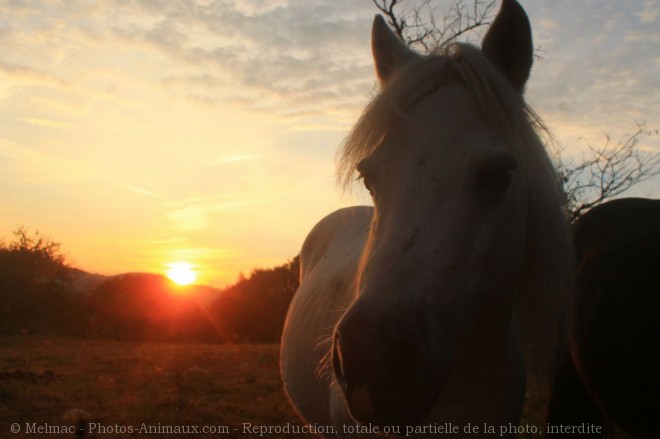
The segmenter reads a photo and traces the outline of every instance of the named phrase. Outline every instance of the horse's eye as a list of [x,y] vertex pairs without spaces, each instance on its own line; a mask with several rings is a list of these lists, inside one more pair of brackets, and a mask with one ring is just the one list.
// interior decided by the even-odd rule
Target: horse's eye
[[369,175],[368,164],[368,157],[360,161],[357,165],[356,169],[359,175],[359,179],[362,180],[365,187],[369,192],[372,197],[374,196],[374,189],[372,184],[367,176]]
[[365,187],[373,198],[374,195],[373,187],[372,185],[367,178],[363,177],[362,178],[363,182]]

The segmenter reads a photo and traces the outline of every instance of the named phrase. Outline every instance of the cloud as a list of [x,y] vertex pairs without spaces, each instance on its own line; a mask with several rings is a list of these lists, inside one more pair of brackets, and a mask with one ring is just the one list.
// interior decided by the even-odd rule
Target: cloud
[[39,65],[29,66],[11,60],[20,60],[23,55],[9,51],[9,57],[0,61],[0,72],[34,82],[47,82],[52,86],[68,85],[76,88],[103,71],[121,70],[129,79],[159,84],[164,89],[188,96],[194,102],[218,107],[237,103],[247,110],[276,117],[288,124],[307,123],[311,117],[325,117],[325,126],[345,128],[346,120],[354,118],[375,83],[369,53],[369,29],[374,10],[372,4],[333,1],[295,2],[227,1],[219,2],[115,0],[96,4],[80,1],[52,3],[38,7],[39,1],[3,7],[18,19],[0,33],[0,37],[7,46],[28,48]]
[[241,162],[251,161],[264,158],[269,156],[271,154],[264,153],[260,154],[243,154],[229,155],[225,156],[210,164],[211,165],[221,165],[230,164],[234,163]]
[[660,32],[655,32],[655,33],[637,29],[627,31],[624,38],[627,43],[644,44],[648,44],[648,43],[656,45],[660,43]]
[[86,163],[73,159],[61,157],[16,143],[7,139],[0,138],[0,157],[7,159],[4,163],[0,162],[0,171],[4,168],[9,172],[14,173],[18,179],[26,181],[36,181],[42,184],[65,184],[77,187],[81,181],[86,181],[89,186],[101,182],[151,198],[162,199],[161,195],[125,181]]
[[[155,78],[163,88],[175,90],[198,103],[220,107],[226,104],[239,104],[248,110],[276,116],[285,123],[341,129],[356,116],[366,100],[374,82],[369,50],[369,28],[375,9],[371,3],[323,0],[310,2],[242,0],[216,2],[179,0],[116,0],[102,3],[79,1],[42,4],[38,2],[16,2],[0,7],[18,19],[1,30],[0,37],[10,43],[19,42],[44,54],[43,64],[34,67],[4,59],[0,63],[0,73],[59,84],[73,82],[81,72],[75,64],[69,66],[66,60],[85,55],[95,60],[92,66],[112,66],[137,79],[151,81]],[[597,102],[594,112],[591,95],[600,92],[596,81],[618,85],[612,98],[630,102],[628,110],[637,113],[636,108],[653,106],[653,95],[643,90],[657,82],[657,2],[648,0],[621,7],[620,3],[586,0],[580,3],[531,1],[527,6],[534,23],[535,37],[543,49],[544,60],[537,63],[533,76],[546,89],[539,91],[556,110],[564,101],[579,114],[605,112],[606,104]],[[108,54],[109,50],[121,52],[133,61],[130,67],[117,65],[113,60],[94,59],[94,52]],[[637,83],[620,80],[621,76],[634,77]]]
[[157,198],[161,199],[164,198],[160,195],[142,188],[129,184],[117,181],[116,184],[121,187],[129,190],[136,193],[152,198]]
[[88,165],[72,160],[61,158],[14,142],[8,139],[0,138],[0,156],[14,162],[12,163],[4,163],[0,162],[0,169],[5,168],[9,171],[14,172],[22,179],[32,180],[36,179],[44,182],[48,181],[53,182],[70,182],[88,178],[96,174],[96,171]]
[[198,262],[209,261],[213,261],[217,262],[217,259],[233,259],[238,252],[232,248],[223,248],[200,246],[195,246],[193,247],[187,248],[175,251],[174,253],[178,259],[185,260],[189,260]]
[[30,117],[26,118],[20,118],[20,120],[29,124],[44,127],[56,129],[66,128],[67,124],[63,122],[56,121],[45,119],[39,118]]
[[20,81],[26,84],[45,85],[61,87],[66,85],[65,81],[59,78],[58,78],[42,69],[30,67],[23,65],[6,62],[0,59],[0,75],[3,75],[13,81]]
[[145,240],[133,241],[127,242],[127,245],[138,247],[169,246],[181,244],[187,242],[186,238],[179,236],[170,236],[172,237]]
[[[370,5],[359,8],[333,2],[295,3],[282,7],[272,7],[264,10],[241,7],[241,3],[226,2],[191,5],[187,2],[133,2],[124,15],[137,16],[129,23],[119,23],[114,28],[115,36],[125,43],[146,47],[164,54],[174,63],[162,77],[164,85],[179,84],[195,99],[211,103],[227,100],[241,102],[247,107],[285,116],[303,112],[317,114],[332,106],[342,105],[352,107],[360,106],[373,81],[368,51],[368,33],[372,12]],[[356,50],[355,41],[363,40],[362,50]]]
[[643,10],[639,14],[640,19],[643,23],[656,22],[660,17],[660,10],[658,9],[658,5],[656,0],[645,0]]
[[560,135],[563,126],[581,126],[584,134],[609,132],[622,133],[634,128],[636,121],[648,120],[652,126],[660,122],[660,110],[656,91],[659,72],[657,62],[657,22],[643,20],[648,4],[633,2],[624,6],[615,2],[586,1],[578,3],[574,2],[542,3],[541,10],[533,15],[555,23],[555,27],[535,26],[535,37],[544,50],[542,59],[534,65],[529,93],[541,114],[556,124]]
[[197,206],[186,206],[167,213],[166,217],[174,223],[175,223],[176,227],[184,231],[194,231],[205,230],[209,227],[210,223],[205,212],[205,210]]
[[541,28],[551,31],[555,30],[559,27],[559,23],[555,20],[554,20],[547,18],[541,18],[537,21]]

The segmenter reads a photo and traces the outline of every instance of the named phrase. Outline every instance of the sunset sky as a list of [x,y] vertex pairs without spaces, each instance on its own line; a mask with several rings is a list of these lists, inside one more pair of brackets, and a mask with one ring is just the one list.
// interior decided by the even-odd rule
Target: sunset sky
[[[0,1],[0,237],[10,241],[12,231],[20,224],[60,241],[72,264],[88,271],[106,274],[138,271],[164,273],[171,262],[182,261],[196,266],[199,282],[219,286],[234,282],[240,271],[247,274],[255,267],[273,267],[296,255],[308,231],[320,218],[338,207],[367,202],[366,194],[343,195],[334,180],[334,157],[337,148],[375,89],[368,34],[376,10],[370,0],[218,0]],[[577,158],[587,143],[602,144],[606,132],[616,140],[634,131],[636,122],[646,121],[648,128],[660,128],[660,9],[656,0],[523,0],[542,59],[536,62],[528,88],[528,98],[569,153]],[[660,178],[639,186],[631,195],[660,197]],[[641,148],[660,152],[660,137],[645,138]]]

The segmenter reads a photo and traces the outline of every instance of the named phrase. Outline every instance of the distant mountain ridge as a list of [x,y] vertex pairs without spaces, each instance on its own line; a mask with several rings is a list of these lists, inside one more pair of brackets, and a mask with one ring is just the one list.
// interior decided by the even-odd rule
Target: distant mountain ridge
[[15,269],[24,254],[17,252],[5,252],[5,264],[0,271],[0,335],[31,334],[53,334],[94,339],[111,339],[125,341],[236,343],[242,342],[275,343],[279,342],[289,304],[298,286],[299,264],[297,257],[277,267],[266,269],[254,269],[248,277],[242,276],[232,285],[222,289],[202,285],[180,286],[161,274],[139,273],[125,273],[109,276],[90,272],[56,263],[44,274],[35,271],[32,264],[23,263],[24,270]]
[[132,272],[113,275],[103,275],[95,273],[91,273],[77,268],[70,268],[68,272],[73,290],[83,294],[92,294],[105,282],[112,279],[119,280],[126,278],[131,278],[133,279],[142,277],[159,279],[164,285],[168,285],[170,290],[175,293],[179,291],[192,298],[202,305],[208,306],[222,294],[223,290],[209,286],[195,284],[188,286],[180,286],[175,284],[164,275],[148,273]]
[[112,276],[109,276],[87,272],[77,268],[69,268],[67,272],[71,281],[71,286],[75,292],[86,293],[90,293],[96,289],[101,283]]

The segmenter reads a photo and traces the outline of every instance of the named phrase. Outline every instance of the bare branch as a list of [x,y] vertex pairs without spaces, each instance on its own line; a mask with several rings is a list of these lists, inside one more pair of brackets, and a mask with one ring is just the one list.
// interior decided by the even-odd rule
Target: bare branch
[[393,27],[395,32],[402,40],[406,41],[404,37],[404,31],[408,26],[404,18],[397,15],[394,10],[399,2],[399,0],[372,0],[377,9],[381,11],[386,17],[389,24]]
[[657,131],[647,130],[645,123],[638,123],[635,132],[623,138],[613,146],[611,136],[607,135],[604,144],[599,147],[588,145],[589,157],[584,157],[580,163],[564,162],[556,157],[557,168],[566,192],[570,213],[570,220],[575,221],[590,209],[625,192],[635,185],[660,174],[660,154],[645,153],[638,148],[639,143],[643,138],[653,135],[657,135]]
[[[372,0],[377,9],[386,16],[388,22],[408,46],[424,53],[429,53],[438,47],[455,41],[460,38],[465,38],[470,42],[474,42],[478,37],[477,32],[483,27],[489,24],[495,9],[496,1],[473,0],[469,3],[464,0],[459,0],[446,11],[441,11],[439,6],[431,0],[412,1],[408,0]],[[438,17],[442,17],[439,23]]]

